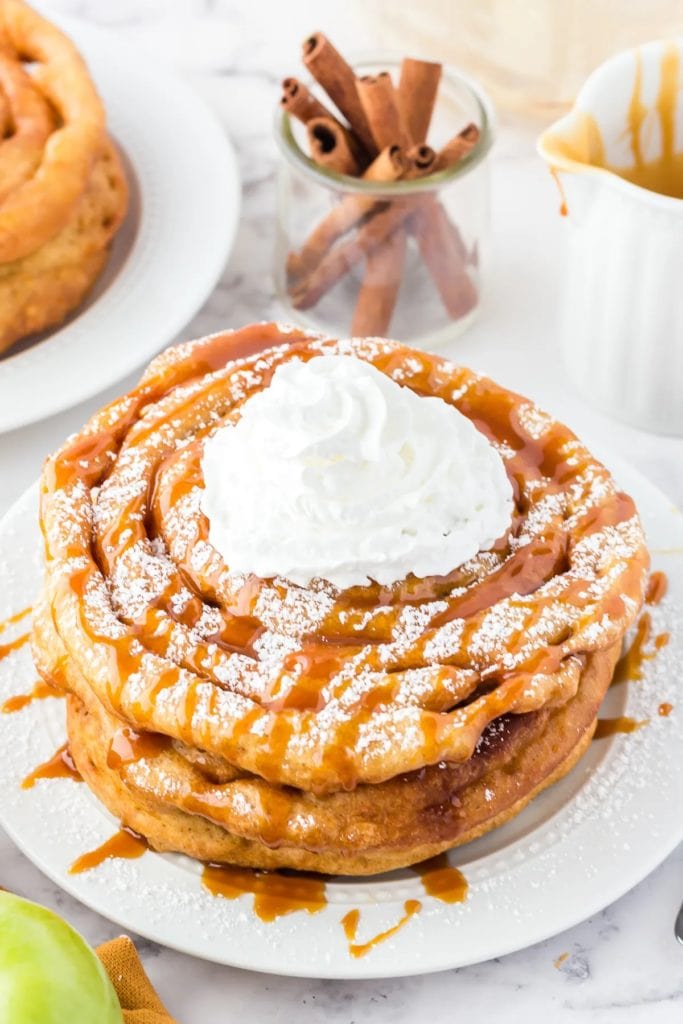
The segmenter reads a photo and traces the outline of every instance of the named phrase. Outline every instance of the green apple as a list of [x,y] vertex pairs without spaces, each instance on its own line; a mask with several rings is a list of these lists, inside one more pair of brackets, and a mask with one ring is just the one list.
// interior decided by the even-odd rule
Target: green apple
[[63,920],[49,910],[0,890],[0,1024],[122,1024],[122,1014],[116,994],[100,961],[82,937]]

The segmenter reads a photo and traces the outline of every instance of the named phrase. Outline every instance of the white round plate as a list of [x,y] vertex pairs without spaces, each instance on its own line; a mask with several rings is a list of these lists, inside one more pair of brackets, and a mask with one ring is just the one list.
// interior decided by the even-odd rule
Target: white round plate
[[[118,826],[85,787],[64,779],[40,781],[31,790],[21,790],[20,781],[64,742],[63,700],[40,700],[13,714],[0,714],[0,822],[24,853],[53,880],[85,904],[123,926],[157,942],[209,960],[271,973],[324,978],[369,978],[425,973],[479,962],[523,948],[578,923],[614,901],[655,868],[683,837],[683,733],[681,729],[680,672],[683,656],[683,518],[666,497],[633,469],[612,459],[620,484],[635,497],[647,530],[654,566],[669,575],[670,596],[651,612],[655,627],[671,631],[670,644],[648,663],[643,681],[611,689],[602,714],[628,714],[650,722],[638,732],[597,741],[570,775],[545,792],[509,824],[449,855],[470,883],[466,902],[448,905],[425,895],[420,879],[408,870],[370,879],[335,879],[327,884],[328,906],[316,914],[299,911],[265,924],[255,916],[250,894],[231,901],[202,889],[199,865],[185,858],[147,852],[137,861],[108,861],[87,874],[68,875],[69,864],[110,837]],[[40,584],[41,543],[36,518],[37,488],[30,489],[0,524],[0,561],[5,565],[0,620],[31,603]],[[406,899],[421,900],[424,908],[399,931],[359,960],[350,956],[340,920],[352,908],[360,908],[359,943],[398,923]],[[31,689],[35,678],[27,646],[0,661],[0,700]],[[4,632],[1,643],[27,629],[25,621]],[[675,705],[669,718],[657,714],[662,701]]]
[[170,71],[150,65],[145,56],[110,34],[72,19],[57,19],[85,57],[106,108],[109,129],[124,156],[132,198],[126,220],[115,239],[110,260],[92,295],[64,326],[30,342],[21,343],[0,360],[0,432],[39,420],[80,402],[128,374],[165,346],[199,309],[217,282],[234,241],[240,208],[240,181],[233,149],[217,119],[199,97]]

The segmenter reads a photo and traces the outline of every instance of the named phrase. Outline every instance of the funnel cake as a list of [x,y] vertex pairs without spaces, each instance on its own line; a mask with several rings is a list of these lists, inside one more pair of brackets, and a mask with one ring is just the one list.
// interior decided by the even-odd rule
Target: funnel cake
[[127,206],[127,185],[119,157],[106,132],[105,113],[86,67],[75,47],[60,31],[20,0],[0,0],[0,352],[21,338],[60,323],[85,297],[106,263],[110,242],[123,220]]
[[[46,463],[42,479],[41,520],[46,546],[46,577],[34,624],[33,651],[41,675],[68,691],[68,734],[73,757],[86,782],[112,812],[160,850],[175,850],[205,860],[363,875],[404,866],[480,835],[514,816],[542,789],[569,771],[588,745],[625,634],[642,604],[649,561],[635,505],[569,430],[520,397],[451,362],[380,339],[331,340],[271,324],[259,324],[174,347],[155,359],[135,390],[105,408]],[[319,578],[306,586],[231,572],[209,540],[209,525],[201,510],[203,444],[218,428],[239,419],[244,402],[267,387],[277,368],[291,359],[307,361],[324,354],[353,355],[417,394],[439,397],[469,418],[501,454],[515,496],[511,526],[491,547],[445,575],[339,589]]]

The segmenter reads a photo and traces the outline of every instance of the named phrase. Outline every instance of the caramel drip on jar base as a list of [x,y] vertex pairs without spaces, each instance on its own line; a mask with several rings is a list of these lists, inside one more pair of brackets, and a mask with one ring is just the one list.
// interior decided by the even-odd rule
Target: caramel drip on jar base
[[421,910],[422,904],[417,900],[407,900],[404,904],[404,914],[397,924],[378,934],[366,942],[361,944],[355,943],[360,919],[360,910],[356,909],[351,910],[340,920],[347,940],[350,955],[356,958],[362,957],[371,951],[374,947],[390,938],[403,928],[411,918]]
[[18,622],[32,612],[32,606],[29,606],[12,615],[4,620],[0,621],[0,634],[4,632],[8,627]]
[[[617,664],[611,685],[616,685],[623,682],[633,682],[642,680],[644,663],[653,659],[656,655],[669,641],[669,633],[663,633],[652,637],[652,621],[649,613],[645,612],[637,623],[635,636]],[[653,648],[649,651],[647,647],[651,643]]]
[[0,660],[4,659],[7,656],[14,651],[18,650],[24,646],[30,639],[30,631],[18,637],[13,641],[6,644],[0,644]]
[[461,871],[450,864],[446,852],[410,867],[415,872],[421,879],[426,893],[442,902],[451,903],[463,902],[467,898],[468,888],[468,883]]
[[645,602],[649,605],[658,605],[666,595],[668,588],[668,579],[665,572],[657,571],[652,573],[649,579],[645,598]]
[[207,864],[202,871],[202,884],[211,894],[234,900],[245,894],[254,894],[253,912],[264,922],[271,922],[277,918],[298,911],[305,911],[311,914],[319,912],[327,905],[324,879],[320,876],[291,873],[261,871],[232,865]]
[[65,694],[40,678],[34,685],[33,689],[28,693],[22,694],[18,694],[7,699],[0,707],[0,713],[13,713],[21,710],[35,701],[52,697],[57,698],[66,696]]
[[673,705],[667,702],[664,702],[659,705],[658,710],[658,714],[662,717],[668,717],[673,710]]
[[24,778],[21,784],[21,789],[29,789],[33,787],[36,781],[43,779],[68,778],[76,782],[83,782],[82,778],[73,760],[67,744],[63,744],[50,759],[40,765]]
[[69,874],[79,874],[93,869],[109,859],[136,859],[143,855],[149,847],[145,839],[141,836],[129,829],[123,827],[106,841],[95,849],[86,853],[73,862],[69,869]]
[[621,716],[623,717],[599,719],[593,737],[595,740],[621,733],[631,733],[637,731],[648,724],[648,720],[637,720],[627,716]]

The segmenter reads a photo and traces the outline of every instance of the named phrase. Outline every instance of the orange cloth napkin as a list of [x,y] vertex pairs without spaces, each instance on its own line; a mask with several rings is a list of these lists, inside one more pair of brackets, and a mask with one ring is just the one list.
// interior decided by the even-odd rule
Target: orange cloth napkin
[[133,942],[126,936],[121,936],[99,946],[96,951],[110,978],[121,1004],[125,1024],[176,1024],[159,999],[142,965]]

